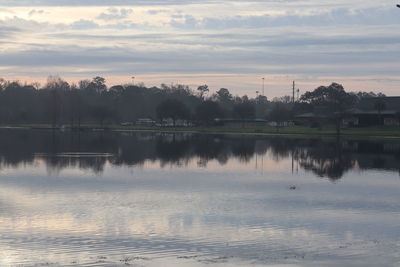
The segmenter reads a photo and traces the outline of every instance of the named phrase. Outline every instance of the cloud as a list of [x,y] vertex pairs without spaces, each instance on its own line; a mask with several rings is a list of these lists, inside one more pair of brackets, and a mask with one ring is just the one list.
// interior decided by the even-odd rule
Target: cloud
[[21,31],[22,30],[16,27],[0,27],[0,38],[4,40],[7,39],[8,39],[9,42],[9,38],[13,37],[15,35],[20,33]]
[[176,19],[180,19],[184,18],[184,15],[180,14],[173,14],[172,13],[171,18]]
[[181,19],[173,19],[170,23],[171,26],[177,28],[186,29],[190,29],[199,28],[202,26],[200,20],[191,15],[185,15],[181,17],[183,18]]
[[[191,75],[202,73],[240,73],[255,75],[266,73],[284,75],[319,75],[341,77],[355,76],[366,77],[370,75],[398,75],[400,52],[400,13],[390,0],[375,1],[365,0],[308,1],[292,0],[241,1],[237,0],[202,1],[201,6],[198,1],[186,0],[137,0],[133,1],[79,0],[14,0],[0,0],[2,7],[13,10],[14,14],[4,14],[0,19],[0,35],[2,42],[0,53],[0,64],[3,69],[13,69],[9,73],[42,73],[44,77],[57,68],[62,76],[102,69],[105,74],[120,75],[132,70],[136,73],[162,75],[177,73]],[[51,13],[43,15],[48,9],[41,6],[50,6]],[[129,17],[135,10],[134,22]],[[12,8],[7,6],[24,6],[25,8]]]
[[102,13],[98,16],[95,18],[106,21],[113,20],[118,20],[128,18],[129,15],[133,13],[133,10],[131,9],[127,9],[123,8],[119,9],[115,8],[109,8],[107,11]]
[[14,14],[15,12],[10,9],[2,8],[0,8],[0,13],[5,13],[3,14],[7,13]]
[[11,17],[6,17],[5,19],[1,20],[0,21],[0,27],[3,28],[16,28],[20,29],[21,33],[23,31],[25,32],[35,30],[41,30],[48,27],[50,24],[46,22],[39,22],[35,20],[28,20],[15,16]]
[[156,15],[162,13],[166,13],[170,11],[166,9],[151,9],[146,12],[151,15]]
[[29,16],[40,15],[44,14],[46,12],[43,10],[38,10],[35,9],[31,10],[28,14]]
[[73,23],[69,25],[71,29],[82,30],[95,29],[101,27],[98,24],[90,20],[81,19],[81,20],[73,22]]
[[[1,0],[1,4],[4,6],[111,6],[109,5],[117,6],[133,6],[164,5],[184,5],[194,3],[198,3],[198,1],[192,0],[115,0],[111,1],[107,0],[84,0],[86,1],[78,0]],[[202,3],[214,2],[211,0],[206,0]]]
[[23,51],[0,53],[0,66],[11,66],[25,69],[47,67],[49,71],[57,67],[70,69],[69,74],[73,73],[80,67],[87,67],[94,66],[107,69],[106,73],[110,74],[125,73],[129,70],[135,69],[137,73],[259,73],[265,71],[278,74],[293,73],[320,75],[339,75],[346,76],[388,74],[397,75],[397,67],[388,71],[388,66],[399,66],[398,59],[400,55],[400,51],[382,51],[373,53],[332,51],[328,53],[311,50],[306,50],[299,54],[297,50],[282,50],[267,52],[257,49],[253,50],[227,49],[216,50],[204,49],[186,49],[163,51],[148,51],[140,49],[113,47],[87,48],[76,46],[55,46],[42,49],[34,49]]
[[197,17],[190,15],[180,16],[174,16],[170,22],[171,27],[185,29],[212,29],[251,28],[264,28],[271,27],[294,26],[315,26],[352,25],[383,25],[400,24],[399,14],[398,10],[391,8],[376,8],[356,9],[352,10],[343,8],[339,8],[306,15],[302,14],[293,14],[285,13],[277,15],[263,14],[265,15],[249,15],[247,16],[239,15],[227,17]]

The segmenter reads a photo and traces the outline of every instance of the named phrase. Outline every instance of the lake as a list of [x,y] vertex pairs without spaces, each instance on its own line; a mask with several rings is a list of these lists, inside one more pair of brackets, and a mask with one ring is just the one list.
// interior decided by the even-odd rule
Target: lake
[[0,135],[0,266],[260,266],[400,266],[400,140],[347,140],[254,136],[111,132],[62,132],[2,129]]

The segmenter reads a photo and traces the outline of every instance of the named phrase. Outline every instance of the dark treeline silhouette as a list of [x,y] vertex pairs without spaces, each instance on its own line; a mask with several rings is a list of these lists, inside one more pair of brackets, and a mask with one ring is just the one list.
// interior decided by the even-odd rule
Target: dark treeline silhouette
[[267,106],[266,97],[260,96],[256,99],[250,99],[246,96],[241,97],[232,95],[228,89],[223,88],[207,97],[206,96],[209,90],[207,85],[200,86],[196,91],[184,85],[167,85],[163,84],[159,87],[148,88],[141,84],[116,85],[108,88],[105,79],[101,77],[96,77],[91,80],[83,80],[76,84],[70,84],[59,77],[49,77],[47,83],[41,87],[37,84],[22,84],[17,81],[7,81],[0,78],[0,124],[18,124],[37,123],[57,125],[70,125],[76,127],[84,123],[107,124],[126,122],[134,122],[140,118],[151,118],[155,120],[159,119],[188,120],[202,124],[213,122],[215,117],[253,118],[257,116],[263,117]]
[[338,122],[341,117],[341,112],[362,98],[376,96],[374,93],[346,93],[341,85],[333,84],[327,87],[322,86],[311,92],[307,92],[297,101],[288,96],[276,98],[271,102],[264,96],[260,95],[255,98],[234,96],[224,87],[212,94],[207,85],[203,85],[194,90],[184,85],[164,85],[148,88],[141,84],[118,85],[107,87],[105,78],[96,77],[91,80],[83,80],[76,84],[70,84],[59,77],[49,77],[47,83],[41,87],[38,83],[22,84],[17,81],[7,81],[0,78],[0,124],[50,124],[54,126],[67,125],[74,127],[90,123],[100,125],[117,124],[127,122],[134,123],[140,118],[149,118],[155,120],[171,119],[174,125],[178,120],[189,121],[197,125],[209,125],[214,123],[216,118],[229,118],[244,120],[257,118],[262,119],[267,118],[280,124],[297,114],[310,111],[319,106],[324,106],[327,113],[335,114]]
[[56,173],[64,168],[72,167],[91,170],[96,173],[101,173],[106,163],[118,166],[140,166],[147,162],[159,163],[162,167],[168,165],[185,166],[194,159],[200,167],[206,167],[209,161],[214,160],[223,165],[231,159],[237,159],[245,164],[256,156],[268,155],[269,160],[279,161],[291,159],[299,168],[312,172],[317,176],[329,178],[333,181],[339,179],[348,171],[355,168],[400,171],[400,144],[395,142],[333,140],[272,137],[261,137],[222,135],[176,134],[157,133],[75,132],[8,130],[0,130],[0,168],[15,167],[21,164],[29,164],[40,160],[44,161],[49,171]]

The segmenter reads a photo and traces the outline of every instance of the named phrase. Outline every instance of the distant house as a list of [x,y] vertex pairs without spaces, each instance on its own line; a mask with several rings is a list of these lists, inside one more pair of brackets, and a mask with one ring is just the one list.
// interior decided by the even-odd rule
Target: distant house
[[383,125],[390,126],[400,126],[400,97],[374,97],[372,98],[364,98],[360,101],[356,107],[348,111],[347,115],[343,121],[343,124],[347,126],[360,126],[358,127],[373,126]]
[[296,125],[315,126],[328,123],[330,122],[330,118],[327,116],[320,113],[315,112],[308,112],[310,113],[306,113],[295,116],[294,120]]
[[310,112],[302,114],[295,116],[294,120],[295,124],[299,125],[312,126],[317,126],[325,124],[328,124],[332,122],[332,119],[327,115],[328,113],[325,107],[314,107],[314,112]]
[[[392,126],[400,126],[400,97],[372,97],[370,98],[364,98],[353,108],[345,112],[345,115],[342,121],[342,125],[351,127],[353,126],[358,127],[377,126],[381,125]],[[319,108],[313,111],[315,112],[306,113],[295,116],[295,120],[296,124],[313,126],[332,123],[334,122],[333,117],[327,116],[325,111]]]
[[155,124],[156,126],[165,127],[192,127],[193,125],[192,123],[185,120],[183,120],[179,119],[175,120],[175,124],[174,121],[174,120],[170,118],[166,118],[168,119],[164,119],[159,123]]
[[153,119],[149,118],[140,118],[136,121],[136,125],[139,126],[144,126],[148,127],[155,126],[156,124],[156,123]]

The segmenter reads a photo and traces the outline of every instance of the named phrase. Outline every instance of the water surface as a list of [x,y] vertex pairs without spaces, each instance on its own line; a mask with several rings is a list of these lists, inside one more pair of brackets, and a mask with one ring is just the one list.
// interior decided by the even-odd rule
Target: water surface
[[400,266],[400,142],[393,140],[347,141],[331,139],[317,139],[184,134],[64,132],[12,130],[0,130],[0,266],[64,266],[68,265],[103,266],[257,266],[276,265],[299,266]]

